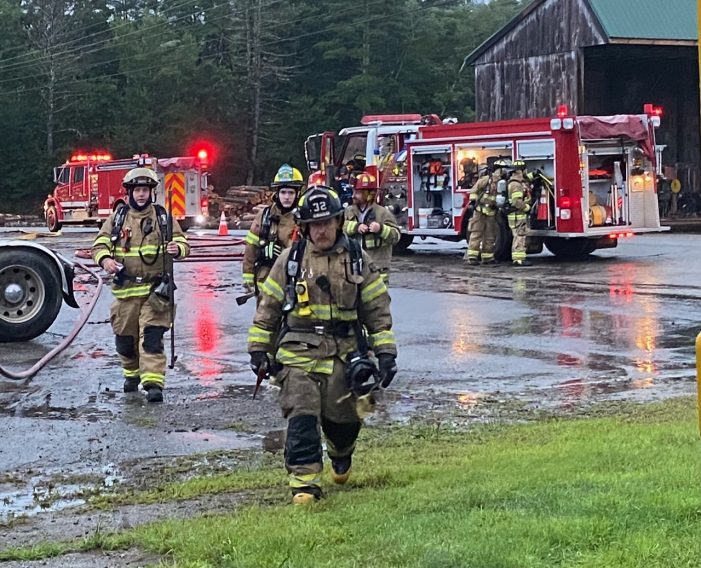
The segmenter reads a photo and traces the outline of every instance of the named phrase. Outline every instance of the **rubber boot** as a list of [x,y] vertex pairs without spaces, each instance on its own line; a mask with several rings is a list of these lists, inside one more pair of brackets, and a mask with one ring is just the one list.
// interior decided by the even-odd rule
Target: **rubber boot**
[[473,257],[469,257],[467,260],[467,264],[471,266],[474,266],[479,264],[479,262],[477,258]]
[[514,267],[526,267],[533,266],[531,262],[527,260],[516,260],[512,263]]
[[351,472],[351,468],[352,460],[350,456],[346,457],[336,458],[331,458],[331,473],[332,479],[336,484],[341,485],[345,484],[348,480]]
[[147,392],[147,401],[150,403],[159,403],[163,402],[163,396],[162,387],[155,385],[144,385],[144,388]]
[[321,499],[322,493],[320,487],[316,486],[310,486],[306,487],[293,489],[292,504],[297,505],[308,505],[317,502]]
[[128,377],[124,379],[123,390],[126,394],[127,393],[137,392],[140,382],[140,377]]

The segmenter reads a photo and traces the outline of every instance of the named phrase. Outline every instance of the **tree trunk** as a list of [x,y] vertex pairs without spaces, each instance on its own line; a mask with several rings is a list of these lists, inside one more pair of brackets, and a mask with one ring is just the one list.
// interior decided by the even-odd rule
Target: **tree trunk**
[[261,102],[262,58],[262,50],[260,34],[261,14],[261,0],[255,0],[250,19],[250,48],[249,70],[250,98],[249,159],[248,173],[246,179],[247,185],[252,185],[255,178],[259,136],[260,132]]

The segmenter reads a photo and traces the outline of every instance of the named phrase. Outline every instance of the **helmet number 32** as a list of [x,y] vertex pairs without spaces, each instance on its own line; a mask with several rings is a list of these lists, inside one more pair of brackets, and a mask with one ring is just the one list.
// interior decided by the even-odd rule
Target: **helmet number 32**
[[328,211],[328,205],[326,201],[324,200],[319,200],[315,201],[310,204],[312,209],[313,213],[324,213]]

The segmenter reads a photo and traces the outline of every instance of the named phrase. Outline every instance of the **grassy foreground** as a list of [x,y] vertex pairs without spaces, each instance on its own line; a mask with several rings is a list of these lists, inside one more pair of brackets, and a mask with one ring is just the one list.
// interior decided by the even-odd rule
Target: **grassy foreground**
[[[260,471],[276,494],[272,504],[247,505],[227,515],[153,524],[94,543],[106,548],[138,547],[168,556],[167,566],[188,567],[431,567],[519,568],[536,567],[701,567],[701,442],[697,428],[695,399],[679,399],[655,405],[627,405],[615,414],[598,418],[545,421],[537,424],[478,429],[470,433],[408,428],[363,433],[350,485],[340,488],[326,486],[327,499],[305,510],[288,505],[283,474]],[[238,488],[235,474],[226,478],[230,491]],[[250,471],[240,485],[251,487]]]

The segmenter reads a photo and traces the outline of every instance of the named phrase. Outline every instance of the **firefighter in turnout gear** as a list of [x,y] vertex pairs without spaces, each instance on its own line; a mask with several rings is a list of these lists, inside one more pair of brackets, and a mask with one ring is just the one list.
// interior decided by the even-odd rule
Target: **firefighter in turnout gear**
[[361,173],[356,177],[352,197],[353,204],[346,208],[343,229],[348,236],[357,239],[383,277],[385,284],[388,284],[393,245],[399,242],[401,235],[398,225],[394,216],[389,210],[376,202],[376,193],[379,189],[375,176],[367,173]]
[[495,254],[496,242],[498,231],[497,216],[497,184],[503,174],[503,169],[508,163],[503,160],[496,160],[493,165],[494,169],[492,173],[488,171],[480,177],[470,191],[469,204],[472,214],[468,222],[469,242],[465,257],[469,265],[477,265],[481,259],[482,264],[489,265],[496,265]]
[[284,249],[291,245],[293,232],[295,227],[293,212],[298,194],[304,183],[301,173],[296,169],[284,163],[279,169],[271,186],[275,191],[273,204],[260,211],[254,220],[250,229],[245,238],[245,248],[242,266],[244,284],[248,291],[254,291],[259,299],[259,290],[276,259]]
[[[285,462],[294,504],[312,503],[321,497],[322,447],[321,432],[325,436],[333,482],[344,484],[350,475],[351,459],[361,426],[356,404],[357,400],[389,385],[396,372],[396,347],[393,333],[389,294],[382,278],[360,246],[342,232],[343,207],[337,194],[327,186],[313,186],[299,199],[297,217],[304,237],[281,254],[261,288],[261,300],[249,331],[248,344],[252,368],[260,378],[260,371],[270,373],[281,386],[279,401],[284,416],[288,421],[285,451]],[[367,353],[370,347],[379,361],[377,366]]]
[[508,214],[508,220],[512,235],[512,265],[519,267],[532,265],[526,258],[526,236],[528,228],[528,216],[530,209],[530,187],[524,175],[525,167],[525,162],[516,159],[511,166],[511,173],[508,184],[508,198],[510,206]]
[[124,392],[137,392],[140,383],[146,393],[149,402],[162,402],[165,379],[166,357],[164,351],[163,336],[170,326],[170,304],[168,296],[163,297],[161,284],[169,281],[164,269],[164,252],[176,258],[185,258],[189,253],[189,245],[177,222],[173,219],[173,239],[165,244],[165,236],[168,225],[167,214],[164,208],[154,203],[153,192],[158,183],[158,176],[149,168],[139,167],[129,171],[122,181],[128,195],[128,203],[119,207],[103,225],[92,247],[92,257],[104,270],[114,276],[112,290],[115,299],[110,309],[110,320],[115,336],[116,350],[119,356],[124,376]]

